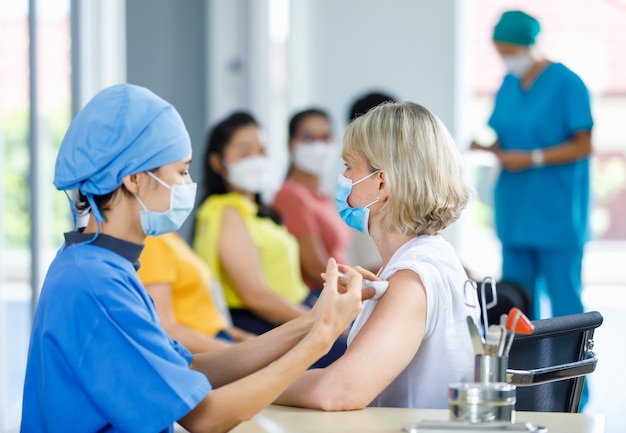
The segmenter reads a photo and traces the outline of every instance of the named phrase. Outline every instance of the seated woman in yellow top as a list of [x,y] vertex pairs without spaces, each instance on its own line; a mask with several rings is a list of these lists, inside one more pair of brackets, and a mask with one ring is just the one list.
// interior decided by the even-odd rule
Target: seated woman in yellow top
[[[249,332],[260,334],[301,315],[310,308],[309,290],[302,279],[297,241],[285,228],[269,216],[275,213],[261,202],[259,193],[266,187],[271,168],[269,159],[266,157],[258,123],[248,113],[234,113],[214,127],[209,137],[205,158],[204,183],[206,197],[198,209],[193,247],[200,256],[209,266],[212,273],[221,283],[234,325]],[[329,355],[315,366],[323,366],[340,356],[345,350],[345,340],[337,342]]]
[[139,260],[141,265],[138,271],[138,276],[153,299],[161,324],[170,337],[182,343],[191,353],[200,353],[229,345],[233,342],[248,339],[253,335],[230,325],[230,318],[225,316],[219,309],[212,295],[210,273],[206,265],[179,234],[173,232],[155,237],[148,236]]

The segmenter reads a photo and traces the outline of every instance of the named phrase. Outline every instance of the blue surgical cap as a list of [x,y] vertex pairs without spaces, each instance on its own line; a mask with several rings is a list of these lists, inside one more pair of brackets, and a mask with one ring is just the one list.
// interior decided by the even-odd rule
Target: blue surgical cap
[[524,46],[529,46],[534,44],[537,36],[540,31],[540,24],[538,20],[522,11],[516,10],[504,12],[494,28],[493,37],[494,42],[501,42]]
[[190,138],[182,119],[173,106],[145,88],[128,84],[119,84],[103,89],[78,113],[70,125],[62,141],[56,162],[54,184],[58,190],[68,190],[79,189],[88,199],[98,221],[103,221],[102,215],[94,206],[92,196],[108,194],[120,187],[124,176],[154,169],[190,156],[192,152]]

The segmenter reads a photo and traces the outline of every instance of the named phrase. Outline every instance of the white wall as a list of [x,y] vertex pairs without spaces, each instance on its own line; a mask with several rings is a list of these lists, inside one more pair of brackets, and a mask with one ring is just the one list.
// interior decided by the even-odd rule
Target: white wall
[[[377,89],[390,93],[400,100],[410,100],[424,105],[441,118],[459,143],[464,142],[463,107],[465,103],[464,80],[469,78],[462,74],[465,59],[461,56],[464,37],[462,0],[441,0],[437,1],[415,0],[296,0],[291,2],[291,15],[289,49],[289,107],[291,112],[312,105],[324,107],[331,113],[340,139],[342,130],[346,126],[349,107],[355,98],[370,90]],[[378,256],[373,253],[371,241],[357,235],[353,259],[360,264],[373,265]],[[460,240],[453,226],[445,233],[454,244]],[[362,255],[356,251],[368,251]]]
[[381,1],[377,0],[298,0],[291,2],[290,57],[289,86],[291,107],[297,107],[315,103],[329,107],[336,118],[345,122],[349,105],[355,96],[371,88],[381,88],[391,92],[403,100],[412,100],[426,106],[438,115],[452,131],[456,128],[455,104],[458,90],[456,65],[458,48],[457,0],[424,1],[408,0]]

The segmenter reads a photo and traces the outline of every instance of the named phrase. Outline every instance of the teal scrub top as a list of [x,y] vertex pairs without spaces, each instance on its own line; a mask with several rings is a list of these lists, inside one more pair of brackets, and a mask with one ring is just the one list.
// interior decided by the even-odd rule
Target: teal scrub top
[[84,242],[94,236],[70,232],[66,237],[66,246],[59,253],[49,268],[36,309],[29,351],[24,391],[21,432],[154,432],[173,431],[173,424],[198,404],[212,388],[204,374],[190,370],[191,354],[163,331],[152,301],[137,277],[135,265],[143,247],[101,234],[92,242]]
[[[590,186],[590,159],[587,157],[571,163],[538,167],[516,172],[501,169],[495,188],[495,212],[497,233],[503,244],[519,247],[581,247],[589,236]],[[497,135],[502,150],[520,150],[547,149],[569,140],[575,133],[591,129],[593,125],[589,92],[582,80],[573,72],[560,63],[551,63],[543,70],[529,89],[523,90],[519,79],[511,75],[506,76],[496,96],[494,110],[488,122]]]

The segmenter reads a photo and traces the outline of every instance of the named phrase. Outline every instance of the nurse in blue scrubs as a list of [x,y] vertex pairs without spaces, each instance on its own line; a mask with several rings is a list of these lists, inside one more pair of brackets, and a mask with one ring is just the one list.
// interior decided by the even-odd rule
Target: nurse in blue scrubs
[[535,18],[521,11],[508,11],[503,13],[493,32],[495,46],[506,66],[508,72],[495,98],[495,104],[489,123],[497,135],[497,141],[490,146],[483,146],[473,142],[470,148],[493,151],[502,167],[495,189],[496,230],[502,244],[502,279],[518,283],[528,288],[534,296],[534,317],[539,317],[538,293],[544,288],[551,301],[552,317],[583,312],[581,272],[584,245],[589,236],[591,130],[593,125],[589,92],[582,80],[563,64],[552,62],[542,57],[534,45],[541,26]]
[[[192,356],[186,348],[170,338],[160,325],[154,304],[135,273],[145,237],[177,230],[194,207],[196,188],[188,172],[191,159],[191,143],[183,122],[174,107],[145,88],[124,84],[103,89],[76,116],[63,139],[56,162],[54,184],[73,198],[71,212],[89,212],[87,226],[65,234],[65,243],[50,266],[37,305],[30,344],[23,399],[21,432],[171,432],[176,421],[191,431],[225,432],[271,403],[293,380],[324,354],[361,309],[361,274],[328,260],[326,289],[311,312],[255,339],[224,349]],[[337,289],[338,271],[351,274],[347,289]]]

